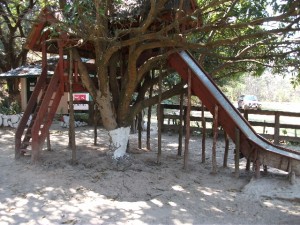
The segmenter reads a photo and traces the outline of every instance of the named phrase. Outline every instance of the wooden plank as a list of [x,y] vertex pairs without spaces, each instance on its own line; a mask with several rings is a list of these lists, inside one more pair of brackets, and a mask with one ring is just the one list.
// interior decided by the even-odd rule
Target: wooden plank
[[[173,109],[178,110],[180,109],[179,105],[169,104],[161,104],[163,105],[165,109]],[[202,110],[202,106],[191,106],[191,111],[200,111]],[[205,111],[209,111],[208,110],[205,106]],[[185,109],[187,106],[184,106]]]
[[[277,111],[268,111],[266,112],[262,110],[246,110],[245,115],[246,119],[253,112],[258,115],[260,114],[262,115],[266,114],[275,116],[276,112]],[[248,121],[252,126],[267,127],[275,128],[275,122],[266,122]],[[298,124],[280,124],[280,130],[283,129],[292,129],[296,130],[299,129],[300,131],[300,125]],[[282,140],[289,141],[300,142],[300,137],[286,136],[280,136],[280,131],[279,133],[279,141],[284,141]],[[163,130],[168,130],[172,131],[177,132],[179,131],[179,127],[175,127],[178,125],[171,124],[167,125],[163,123]],[[180,120],[180,116],[179,115],[169,114],[165,113],[163,116],[165,120]],[[177,105],[172,105],[164,104],[165,109],[175,110],[179,110],[179,106]],[[196,122],[202,122],[202,117],[201,115],[199,116],[190,116],[190,120],[191,122],[195,121]],[[198,131],[203,132],[202,128],[197,127],[195,126],[191,126],[190,129],[191,132]],[[300,113],[291,113],[287,112],[287,114],[284,112],[278,112],[279,115],[292,115],[294,118],[296,114],[300,116]],[[274,135],[272,134],[261,134],[261,136],[263,136],[267,138],[268,139],[274,139]],[[209,123],[213,121],[212,117],[207,117],[206,116],[205,121]],[[193,108],[198,111],[202,112],[202,108],[195,106],[197,107],[191,107],[191,112]],[[208,131],[210,130],[209,128]]]
[[[164,119],[167,120],[174,120],[176,121],[180,119],[180,115],[168,114],[164,114]],[[190,116],[190,120],[191,122],[194,121],[202,122],[202,117]],[[207,117],[205,118],[206,122],[213,122],[213,119],[209,117]]]
[[[252,125],[254,128],[254,126],[263,127],[269,127],[273,128],[275,127],[275,123],[269,122],[263,122],[249,121],[250,125]],[[300,125],[294,124],[280,124],[280,128],[295,129],[300,129]]]
[[300,117],[300,113],[296,112],[277,111],[265,110],[257,110],[251,109],[243,110],[245,109],[240,109],[238,110],[242,113],[244,113],[246,110],[250,116],[250,114],[263,115],[274,115],[274,117],[276,113],[279,113],[280,116],[296,117]]

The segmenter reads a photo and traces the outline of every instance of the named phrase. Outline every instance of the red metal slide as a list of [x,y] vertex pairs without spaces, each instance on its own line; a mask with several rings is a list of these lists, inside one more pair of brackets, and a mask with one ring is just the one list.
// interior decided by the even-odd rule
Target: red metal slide
[[190,72],[191,75],[191,87],[192,93],[200,98],[200,99],[212,114],[214,114],[215,106],[218,106],[218,124],[222,126],[235,144],[236,142],[236,130],[240,130],[240,140],[241,152],[245,157],[254,161],[260,165],[265,165],[285,171],[290,172],[294,171],[296,175],[300,175],[300,152],[274,145],[256,133],[249,123],[244,118],[234,106],[230,102],[218,87],[212,79],[201,67],[189,52],[184,51],[183,51],[170,55],[168,61],[170,66],[176,70],[180,74],[183,79],[187,81]]

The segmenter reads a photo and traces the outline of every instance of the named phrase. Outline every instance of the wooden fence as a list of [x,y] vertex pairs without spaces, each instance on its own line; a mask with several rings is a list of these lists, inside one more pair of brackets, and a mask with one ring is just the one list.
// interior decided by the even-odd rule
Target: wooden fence
[[[267,139],[273,140],[277,144],[283,141],[297,142],[300,143],[300,113],[292,112],[277,111],[261,110],[240,110],[241,114],[246,118],[256,131],[256,132]],[[179,105],[162,104],[161,108],[160,115],[162,119],[162,131],[167,131],[178,132],[179,128],[180,113],[180,109]],[[191,132],[201,132],[202,128],[201,123],[202,119],[201,115],[202,107],[192,106],[191,111],[190,122],[190,126]],[[205,116],[206,128],[208,133],[211,132],[212,123],[213,119],[211,114],[205,108],[204,118]],[[186,107],[183,107],[183,118],[185,121],[186,115]]]

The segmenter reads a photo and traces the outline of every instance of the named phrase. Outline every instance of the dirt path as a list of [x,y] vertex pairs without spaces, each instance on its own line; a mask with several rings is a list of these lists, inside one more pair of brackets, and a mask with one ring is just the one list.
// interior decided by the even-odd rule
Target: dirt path
[[[218,175],[210,175],[211,165],[210,153],[212,141],[208,138],[207,145],[207,163],[201,163],[201,141],[199,137],[193,136],[190,143],[190,153],[189,168],[186,172],[182,169],[183,159],[176,156],[177,146],[177,135],[163,134],[163,153],[161,166],[156,164],[156,133],[152,133],[152,147],[153,151],[136,154],[131,153],[125,161],[121,163],[112,162],[108,152],[108,137],[103,130],[99,129],[98,147],[93,146],[93,131],[91,127],[76,128],[78,164],[74,166],[70,165],[71,152],[67,148],[67,131],[54,127],[51,132],[52,151],[43,151],[40,165],[31,165],[29,157],[24,157],[18,161],[14,161],[14,130],[0,128],[0,225],[13,224],[185,224],[299,224],[300,218],[300,185],[299,178],[293,186],[288,182],[286,173],[271,169],[268,174],[262,174],[262,178],[257,180],[252,179],[253,172],[244,172],[245,161],[241,163],[241,176],[238,180],[234,178],[233,145],[230,146],[229,168],[222,168],[224,141],[221,137],[218,143]],[[132,135],[130,139],[130,149],[135,151],[137,144],[136,135]]]

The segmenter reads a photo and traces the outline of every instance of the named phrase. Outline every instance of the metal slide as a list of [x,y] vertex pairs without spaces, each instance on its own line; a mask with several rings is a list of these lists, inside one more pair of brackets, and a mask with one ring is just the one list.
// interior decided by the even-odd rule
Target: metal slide
[[184,51],[183,51],[170,55],[168,61],[170,66],[176,70],[181,75],[184,80],[187,80],[189,73],[191,74],[192,84],[191,88],[194,95],[197,95],[212,114],[214,114],[215,106],[218,105],[218,121],[219,123],[234,142],[236,142],[236,129],[240,129],[240,139],[241,151],[243,155],[261,165],[265,165],[289,172],[293,171],[296,175],[300,175],[300,152],[274,145],[256,133],[250,124],[244,118],[234,106],[233,106],[211,78],[201,67],[189,52]]

